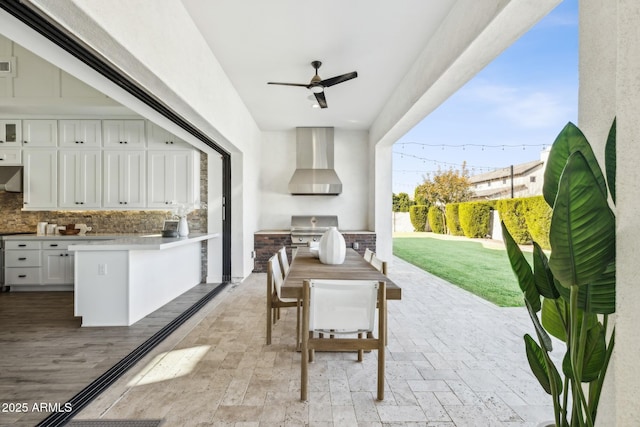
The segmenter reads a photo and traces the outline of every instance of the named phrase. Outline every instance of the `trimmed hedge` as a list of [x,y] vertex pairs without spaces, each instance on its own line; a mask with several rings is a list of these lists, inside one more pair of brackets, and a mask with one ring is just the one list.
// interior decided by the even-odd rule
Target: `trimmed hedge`
[[533,197],[497,200],[497,207],[500,214],[500,218],[505,224],[511,235],[518,244],[524,244],[531,243],[532,240],[539,244],[543,249],[550,249],[549,237],[549,233],[552,211],[542,196],[535,196]]
[[497,200],[496,206],[499,213],[501,221],[503,221],[506,227],[516,243],[521,244],[525,244],[530,243],[532,239],[527,227],[525,198],[514,198],[512,199],[503,199]]
[[460,226],[459,215],[459,203],[450,203],[445,206],[445,211],[446,225],[450,234],[456,236],[461,236],[465,235]]
[[543,196],[524,198],[525,214],[526,222],[528,231],[533,240],[537,243],[544,249],[550,249],[549,234],[551,222],[552,208],[548,205]]
[[414,231],[422,232],[423,231],[427,231],[427,219],[429,206],[425,205],[414,205],[409,208],[410,220],[414,228]]
[[483,238],[489,234],[491,205],[485,202],[467,202],[459,204],[459,222],[465,236],[469,238]]
[[444,217],[442,212],[439,208],[435,206],[431,206],[428,211],[428,221],[431,228],[432,232],[439,234],[445,234],[446,230],[445,231]]

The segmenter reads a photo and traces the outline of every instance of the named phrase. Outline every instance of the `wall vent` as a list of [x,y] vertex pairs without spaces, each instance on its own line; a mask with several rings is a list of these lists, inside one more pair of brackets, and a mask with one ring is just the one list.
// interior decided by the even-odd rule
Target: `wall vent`
[[8,58],[0,58],[0,77],[15,77],[15,57]]

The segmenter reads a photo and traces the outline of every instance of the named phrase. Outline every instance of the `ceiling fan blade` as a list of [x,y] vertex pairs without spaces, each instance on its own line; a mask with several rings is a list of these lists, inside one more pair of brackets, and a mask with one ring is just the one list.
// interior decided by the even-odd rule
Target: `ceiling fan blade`
[[304,87],[306,88],[310,85],[308,84],[289,83],[275,82],[269,82],[266,84],[278,85],[293,86],[300,87]]
[[318,84],[322,85],[324,87],[328,87],[347,81],[357,77],[358,75],[356,71],[353,72],[349,73],[348,73],[323,80]]
[[324,92],[320,92],[318,93],[314,93],[315,96],[318,103],[321,108],[327,108],[327,104]]

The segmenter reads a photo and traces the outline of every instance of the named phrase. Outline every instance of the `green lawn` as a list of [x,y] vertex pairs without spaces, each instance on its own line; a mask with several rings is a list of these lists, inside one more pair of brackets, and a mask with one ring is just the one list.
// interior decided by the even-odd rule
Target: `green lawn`
[[[423,269],[485,299],[503,307],[524,306],[523,297],[511,267],[505,250],[484,248],[481,242],[462,240],[445,240],[429,237],[398,237],[393,239],[393,251],[395,255]],[[525,253],[528,263],[532,263],[531,253]]]

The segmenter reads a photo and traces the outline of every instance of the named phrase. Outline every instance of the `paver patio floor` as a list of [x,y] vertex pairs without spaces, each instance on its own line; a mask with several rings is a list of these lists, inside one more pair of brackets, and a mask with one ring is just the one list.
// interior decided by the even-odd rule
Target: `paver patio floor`
[[366,354],[364,363],[356,363],[354,353],[318,353],[310,369],[309,402],[300,402],[300,354],[295,351],[295,309],[283,309],[281,319],[274,329],[272,345],[265,345],[265,274],[252,274],[241,284],[230,286],[73,419],[165,419],[164,426],[471,426],[534,426],[553,417],[551,402],[529,371],[521,335],[534,332],[524,308],[499,308],[395,257],[388,276],[403,289],[403,299],[388,303],[389,337],[387,351],[385,401],[375,401],[376,379],[376,353]]

